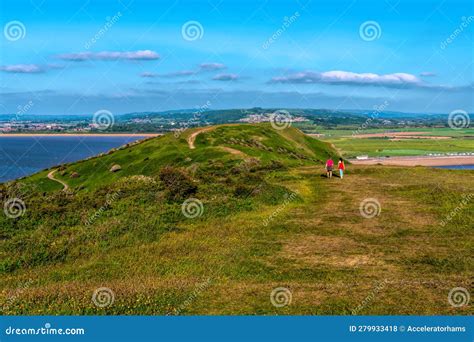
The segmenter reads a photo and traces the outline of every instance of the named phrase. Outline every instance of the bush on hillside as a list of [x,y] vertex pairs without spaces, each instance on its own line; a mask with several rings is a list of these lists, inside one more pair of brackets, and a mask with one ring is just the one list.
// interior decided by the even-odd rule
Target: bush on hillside
[[160,169],[159,177],[163,184],[166,189],[168,199],[173,200],[181,200],[185,199],[189,197],[197,191],[197,186],[193,182],[191,178],[183,171],[177,168],[171,166],[167,166]]

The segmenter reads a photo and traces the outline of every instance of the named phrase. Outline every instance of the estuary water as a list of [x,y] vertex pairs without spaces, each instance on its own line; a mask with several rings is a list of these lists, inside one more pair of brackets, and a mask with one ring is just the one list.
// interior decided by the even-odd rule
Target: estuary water
[[44,169],[64,163],[76,161],[102,153],[131,142],[145,138],[141,136],[24,136],[12,136],[0,135],[0,183],[30,175]]

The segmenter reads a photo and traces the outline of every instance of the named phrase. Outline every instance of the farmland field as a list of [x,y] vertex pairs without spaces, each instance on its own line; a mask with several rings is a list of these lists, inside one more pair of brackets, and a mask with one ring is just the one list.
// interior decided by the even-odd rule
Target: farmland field
[[[397,130],[400,132],[425,132],[427,137],[449,137],[446,139],[424,139],[422,135],[417,133],[415,138],[394,139],[386,137],[369,137],[357,138],[351,134],[355,131],[349,130],[321,130],[319,139],[332,143],[345,158],[353,158],[359,155],[367,155],[371,157],[398,156],[413,156],[433,154],[459,153],[474,152],[474,131],[470,129],[456,130],[443,128],[425,129],[413,128],[415,129],[409,129]],[[379,129],[371,129],[362,131],[356,133],[365,135],[372,134],[387,132]]]

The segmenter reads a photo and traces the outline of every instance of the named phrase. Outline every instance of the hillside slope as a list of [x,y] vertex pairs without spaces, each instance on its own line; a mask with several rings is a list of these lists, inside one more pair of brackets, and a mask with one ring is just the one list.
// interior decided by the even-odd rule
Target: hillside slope
[[[235,166],[253,162],[253,168],[263,168],[279,166],[288,166],[305,165],[324,162],[328,156],[337,156],[333,149],[327,144],[308,137],[295,128],[288,128],[284,130],[273,130],[269,124],[255,125],[233,125],[211,126],[211,130],[204,128],[191,129],[177,134],[170,134],[146,140],[134,146],[125,147],[107,154],[87,160],[69,164],[61,167],[55,177],[64,181],[73,189],[85,189],[89,190],[115,182],[120,179],[134,175],[157,176],[162,166],[171,165],[181,168],[191,168],[203,174],[220,169],[228,170]],[[25,180],[26,183],[35,182],[43,191],[54,190],[60,188],[53,182],[45,181],[45,171]],[[200,133],[195,136],[197,149],[190,148],[188,138],[196,133]],[[113,165],[120,165],[121,171],[114,173],[109,171]]]
[[[454,215],[446,226],[439,223],[459,206],[459,195],[472,193],[474,181],[473,173],[421,168],[372,167],[350,166],[344,179],[324,179],[323,159],[337,154],[328,145],[308,137],[295,129],[273,130],[270,125],[228,125],[185,131],[180,136],[168,135],[123,148],[103,156],[63,166],[53,175],[70,186],[63,192],[63,184],[47,177],[51,169],[0,188],[3,204],[17,197],[24,202],[23,214],[16,218],[0,216],[0,300],[5,314],[352,314],[468,314],[470,307],[454,308],[446,301],[449,289],[460,286],[467,287],[472,276],[473,201],[467,202],[461,215]],[[375,198],[381,206],[379,214],[368,219],[358,208],[364,200]],[[103,307],[90,299],[101,288],[107,288],[114,300]],[[292,299],[283,306],[272,305],[271,294],[277,288],[285,288],[284,297]],[[120,165],[120,171],[110,171],[113,165]]]

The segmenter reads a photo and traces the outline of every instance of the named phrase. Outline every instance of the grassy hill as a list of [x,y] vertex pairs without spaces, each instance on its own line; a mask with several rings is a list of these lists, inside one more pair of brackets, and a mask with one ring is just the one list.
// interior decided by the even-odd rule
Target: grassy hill
[[[170,134],[122,148],[102,156],[61,166],[49,180],[47,170],[0,188],[2,203],[16,197],[24,201],[26,210],[18,219],[0,215],[0,303],[5,314],[352,314],[468,314],[471,307],[455,308],[449,305],[446,297],[452,287],[469,287],[473,274],[473,200],[462,204],[460,195],[472,194],[474,179],[472,172],[414,168],[348,166],[347,177],[328,180],[323,177],[323,162],[328,156],[337,157],[337,153],[327,144],[306,136],[294,128],[275,130],[269,125],[223,125],[185,131],[178,136]],[[91,299],[95,291],[104,286],[114,293],[114,303],[105,307],[96,306]],[[291,304],[281,307],[272,305],[270,298],[272,290],[283,287],[292,295]],[[376,199],[382,210],[370,219],[361,214],[360,205],[366,199]],[[111,167],[119,165],[121,169],[112,173]],[[58,180],[68,184],[67,192]]]

